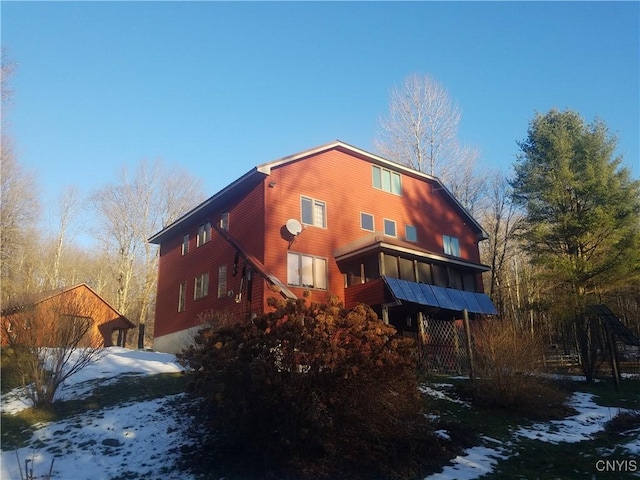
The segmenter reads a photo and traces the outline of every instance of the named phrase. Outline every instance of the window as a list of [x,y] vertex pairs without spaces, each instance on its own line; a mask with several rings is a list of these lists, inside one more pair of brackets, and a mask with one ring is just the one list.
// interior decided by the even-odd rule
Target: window
[[384,234],[386,235],[395,237],[396,235],[396,222],[392,220],[386,219],[384,219]]
[[415,226],[411,225],[406,225],[405,228],[405,240],[408,241],[413,242],[417,242],[417,231]]
[[229,229],[229,213],[230,212],[226,211],[222,213],[219,223],[220,228],[226,231],[230,230]]
[[189,234],[185,234],[183,238],[182,249],[182,255],[184,255],[188,253],[189,249]]
[[398,264],[398,257],[388,254],[384,254],[383,258],[384,272],[385,276],[393,278],[400,278]]
[[326,206],[324,202],[305,197],[301,197],[302,223],[305,224],[325,228],[326,226]]
[[207,222],[200,226],[198,232],[197,243],[197,247],[199,247],[211,240],[211,222]]
[[197,276],[195,279],[194,292],[194,299],[199,299],[204,297],[208,295],[209,272]]
[[444,253],[450,255],[460,257],[460,251],[459,242],[458,238],[445,235],[443,235]]
[[364,230],[370,231],[374,231],[374,216],[366,213],[361,213],[361,228]]
[[219,266],[218,271],[218,285],[217,294],[218,298],[227,297],[227,266],[228,265],[224,264]]
[[401,179],[400,174],[374,165],[372,166],[373,186],[374,188],[399,195],[401,195]]
[[447,267],[440,265],[432,265],[432,276],[433,284],[437,286],[445,287],[449,286],[448,282],[447,271]]
[[476,281],[474,273],[470,272],[462,272],[463,288],[463,290],[475,292],[476,290]]
[[287,260],[288,282],[289,285],[299,286],[327,290],[327,260],[323,258],[289,252]]
[[178,310],[178,312],[182,312],[185,311],[186,295],[186,282],[182,282],[179,286]]
[[399,260],[399,267],[400,279],[415,282],[416,278],[414,266],[414,261],[412,260],[400,257]]
[[418,277],[418,282],[427,284],[431,284],[433,283],[432,279],[431,268],[430,264],[419,262],[417,263]]

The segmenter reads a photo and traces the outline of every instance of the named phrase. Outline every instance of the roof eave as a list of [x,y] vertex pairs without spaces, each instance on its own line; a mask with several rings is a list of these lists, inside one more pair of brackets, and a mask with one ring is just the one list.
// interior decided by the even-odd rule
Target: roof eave
[[187,212],[170,224],[149,238],[148,242],[158,245],[172,233],[179,228],[186,222],[197,215],[204,210],[212,205],[217,201],[257,174],[264,175],[268,175],[264,169],[259,167],[255,167],[207,199],[197,206]]

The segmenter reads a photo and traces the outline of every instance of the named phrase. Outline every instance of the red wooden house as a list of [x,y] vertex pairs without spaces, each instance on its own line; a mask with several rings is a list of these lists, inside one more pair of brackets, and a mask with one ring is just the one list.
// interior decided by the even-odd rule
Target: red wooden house
[[494,314],[496,309],[482,292],[481,274],[489,268],[481,264],[478,243],[487,238],[487,234],[437,178],[392,162],[342,142],[335,142],[257,166],[149,239],[160,246],[160,256],[154,346],[157,350],[175,352],[181,349],[204,322],[223,312],[246,319],[265,310],[267,298],[279,295],[292,298],[308,295],[311,301],[323,301],[328,293],[335,294],[349,307],[359,303],[370,304],[384,320],[407,332],[415,332],[418,321],[425,318],[455,320],[466,310],[472,316]]

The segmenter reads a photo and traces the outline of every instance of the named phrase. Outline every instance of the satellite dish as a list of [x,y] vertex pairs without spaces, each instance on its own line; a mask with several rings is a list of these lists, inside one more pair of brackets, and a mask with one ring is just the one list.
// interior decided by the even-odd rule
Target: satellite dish
[[286,229],[291,235],[296,236],[302,232],[302,227],[301,223],[297,220],[292,218],[292,219],[287,220],[285,225]]

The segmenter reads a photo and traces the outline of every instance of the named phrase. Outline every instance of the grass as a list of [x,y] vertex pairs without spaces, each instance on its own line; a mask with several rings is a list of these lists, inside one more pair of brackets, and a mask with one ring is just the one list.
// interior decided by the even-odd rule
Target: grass
[[[621,392],[616,392],[611,379],[591,384],[578,381],[568,381],[561,384],[568,394],[577,391],[592,393],[596,402],[600,405],[631,410],[631,412],[612,418],[607,427],[587,440],[576,443],[553,443],[512,436],[514,430],[534,423],[513,410],[427,397],[428,411],[437,416],[435,428],[447,430],[453,445],[464,449],[479,445],[495,448],[495,440],[499,441],[508,458],[497,462],[492,473],[481,478],[490,480],[503,479],[578,479],[585,478],[612,479],[639,478],[639,472],[611,471],[599,471],[595,464],[600,460],[617,460],[621,462],[633,460],[631,453],[621,446],[640,432],[640,380],[623,379]],[[113,407],[119,404],[148,400],[184,392],[189,376],[184,374],[159,374],[148,376],[137,375],[123,377],[114,384],[97,387],[88,398],[55,403],[50,410],[27,409],[15,415],[2,414],[2,449],[9,450],[25,446],[38,423],[58,421],[91,410]],[[430,384],[445,383],[453,386],[438,388],[450,397],[456,398],[467,388],[468,380],[442,377],[431,377],[425,380]],[[640,472],[640,461],[637,468]]]
[[[487,437],[500,441],[508,458],[498,461],[492,473],[481,478],[486,479],[538,479],[542,480],[595,478],[602,479],[640,478],[640,462],[627,450],[622,447],[640,433],[640,380],[623,379],[620,392],[615,391],[612,380],[590,384],[578,381],[565,381],[561,386],[567,393],[580,392],[592,393],[597,404],[604,406],[633,410],[613,417],[604,430],[597,433],[587,440],[575,443],[553,443],[530,439],[513,437],[513,432],[520,427],[526,427],[533,422],[513,411],[479,405],[467,406],[446,400],[430,399],[429,404],[439,417],[438,425],[450,433],[453,442],[462,443],[465,448],[476,445],[484,445],[491,448],[496,446]],[[468,380],[432,378],[431,382],[444,382],[452,384],[451,393],[468,391]],[[617,472],[611,469],[603,471],[603,461],[619,461]]]
[[14,415],[2,413],[0,417],[1,441],[3,450],[9,450],[23,447],[30,438],[38,423],[54,422],[93,410],[98,410],[126,403],[144,401],[184,392],[188,381],[188,375],[180,373],[163,373],[154,375],[138,375],[124,376],[115,383],[95,388],[90,396],[80,399],[54,402],[50,408],[44,409],[27,408]]
[[596,403],[603,406],[608,406],[636,410],[640,410],[640,379],[635,379],[623,378],[620,383],[620,392],[615,391],[613,379],[608,378],[593,383],[579,382],[570,382],[567,386],[571,389],[594,394]]
[[631,453],[621,447],[620,444],[630,441],[630,438],[604,432],[598,432],[592,439],[575,443],[560,443],[556,444],[528,439],[520,440],[511,451],[509,459],[499,462],[497,466],[492,473],[482,478],[491,479],[537,479],[541,480],[593,478],[614,480],[628,478],[638,478],[638,474],[634,472],[614,471],[600,471],[597,466],[597,461],[608,460],[628,461],[634,458]]

